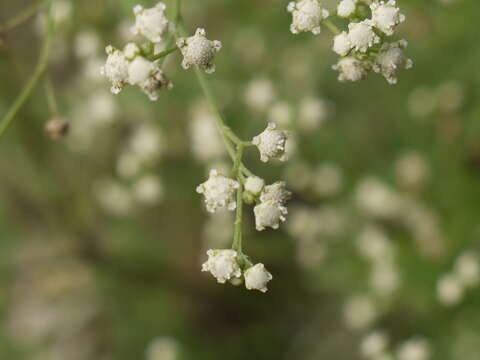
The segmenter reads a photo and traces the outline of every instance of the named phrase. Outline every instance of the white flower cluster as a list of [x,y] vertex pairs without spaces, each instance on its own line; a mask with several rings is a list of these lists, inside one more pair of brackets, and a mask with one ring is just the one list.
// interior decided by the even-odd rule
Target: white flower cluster
[[[158,51],[164,49],[167,39],[174,36],[175,24],[169,21],[165,13],[166,7],[165,3],[160,2],[152,8],[145,8],[140,5],[135,6],[133,10],[136,18],[132,31],[136,35],[141,36],[148,41],[140,46],[133,42],[128,43],[122,51],[110,45],[106,47],[107,59],[101,70],[102,75],[106,77],[112,84],[111,89],[112,93],[118,94],[126,84],[137,86],[153,101],[158,99],[160,90],[165,88],[170,89],[172,86],[161,67],[163,55]],[[217,41],[210,41],[205,37],[206,33],[204,29],[198,28],[194,36],[177,39],[177,45],[183,56],[182,67],[187,69],[194,64],[208,73],[215,72],[213,61],[214,53],[221,49],[221,43]],[[165,49],[167,55],[175,49]]]
[[278,229],[281,222],[286,220],[285,215],[289,212],[285,206],[285,205],[292,194],[285,188],[286,184],[285,182],[277,182],[275,183],[264,187],[259,197],[260,203],[254,207],[254,211],[256,224],[256,228],[258,231],[262,231],[269,227],[273,229]]
[[[390,84],[395,84],[397,80],[397,75],[400,70],[411,68],[413,64],[411,60],[406,58],[404,51],[408,43],[404,40],[396,42],[387,42],[386,37],[393,35],[396,27],[405,20],[405,16],[401,14],[395,0],[381,1],[375,0],[368,5],[357,0],[341,0],[337,7],[336,15],[350,21],[347,31],[338,31],[333,41],[333,51],[341,57],[332,68],[339,72],[338,81],[358,81],[364,79],[371,70],[384,76]],[[329,12],[321,7],[320,0],[302,0],[298,2],[293,2],[288,5],[288,10],[293,16],[291,31],[296,34],[302,31],[310,31],[314,34],[320,34],[320,24],[329,16]],[[327,23],[330,27],[335,28],[332,23]]]
[[241,186],[238,182],[221,174],[216,169],[212,169],[209,174],[209,179],[205,182],[199,185],[196,190],[199,193],[204,195],[207,211],[214,213],[219,208],[226,208],[229,210],[234,210],[237,206],[235,198],[235,192]]
[[241,280],[243,275],[245,286],[248,290],[258,290],[262,292],[267,292],[267,284],[273,277],[265,268],[261,262],[254,265],[250,264],[246,266],[244,271],[242,271],[243,266],[243,261],[240,257],[237,251],[230,249],[211,249],[207,251],[208,259],[202,266],[202,271],[210,272],[215,277],[219,283],[224,283],[227,281],[234,283],[238,283],[234,280]]
[[265,130],[260,134],[256,136],[252,139],[252,143],[257,146],[260,153],[260,157],[261,161],[266,162],[270,159],[278,159],[281,161],[286,161],[285,149],[286,143],[288,136],[288,132],[281,130],[276,130],[277,126],[274,122],[270,122]]

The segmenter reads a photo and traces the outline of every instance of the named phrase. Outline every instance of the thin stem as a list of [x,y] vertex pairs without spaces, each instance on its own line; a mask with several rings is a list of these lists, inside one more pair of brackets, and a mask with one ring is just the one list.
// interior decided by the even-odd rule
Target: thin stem
[[180,49],[177,48],[179,47],[174,47],[169,49],[168,49],[161,52],[149,58],[151,59],[149,60],[153,61],[158,60]]
[[51,78],[45,77],[45,84],[44,82],[45,87],[45,91],[48,105],[51,112],[54,116],[58,116],[59,114],[59,110],[58,105],[52,83],[50,79]]
[[21,12],[17,15],[7,21],[6,21],[4,25],[0,27],[0,31],[9,31],[25,22],[31,17],[41,10],[41,8],[47,4],[49,0],[39,0],[26,9]]
[[333,34],[337,35],[341,33],[340,29],[332,22],[329,20],[327,19],[323,21],[323,22],[327,27]]
[[236,215],[234,227],[234,237],[232,245],[232,249],[236,251],[241,254],[242,252],[242,234],[243,212],[243,186],[240,186],[237,192],[237,201]]
[[11,124],[17,113],[28,98],[46,69],[48,62],[51,38],[53,31],[53,18],[51,12],[51,6],[50,4],[49,11],[47,30],[38,63],[37,64],[31,77],[20,94],[0,122],[0,137],[3,136],[6,131]]

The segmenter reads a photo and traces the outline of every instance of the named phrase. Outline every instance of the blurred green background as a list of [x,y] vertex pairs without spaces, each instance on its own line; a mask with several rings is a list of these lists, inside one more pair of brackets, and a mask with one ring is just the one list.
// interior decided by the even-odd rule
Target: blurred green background
[[[262,164],[255,149],[247,149],[245,163],[268,182],[284,179],[294,193],[287,221],[278,231],[255,232],[251,208],[247,206],[244,249],[256,261],[264,263],[274,277],[266,294],[217,283],[210,275],[199,271],[208,247],[228,247],[233,233],[231,214],[207,215],[195,187],[205,180],[210,167],[230,167],[209,124],[211,118],[192,70],[181,70],[179,53],[169,56],[164,69],[175,85],[154,103],[132,86],[116,96],[109,92],[110,85],[100,74],[108,43],[120,48],[128,41],[134,5],[154,6],[155,0],[55,0],[56,29],[48,70],[0,143],[0,359],[83,360],[272,359],[475,360],[480,358],[479,226],[480,196],[479,98],[480,62],[478,19],[480,4],[477,0],[398,0],[407,21],[400,26],[395,38],[409,40],[407,55],[415,61],[413,69],[400,72],[398,85],[392,86],[374,73],[364,81],[352,84],[339,83],[331,66],[337,59],[331,48],[332,35],[325,28],[319,36],[290,34],[286,0],[184,0],[182,10],[189,32],[204,26],[210,39],[222,40],[223,47],[216,57],[217,71],[208,78],[229,124],[246,140],[261,132],[271,119],[292,132],[295,146],[287,163]],[[4,115],[33,71],[42,41],[42,13],[17,28],[0,34],[0,113]],[[43,130],[53,115],[46,98],[45,78],[52,83],[60,116],[71,125],[67,138],[52,141]],[[0,0],[0,19],[5,22],[33,3],[26,0]],[[325,1],[331,10],[337,1]]]

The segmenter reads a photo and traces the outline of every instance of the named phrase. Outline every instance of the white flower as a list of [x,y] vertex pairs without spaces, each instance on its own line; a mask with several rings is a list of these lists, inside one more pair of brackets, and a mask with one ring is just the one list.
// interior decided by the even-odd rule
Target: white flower
[[280,222],[284,222],[286,220],[285,216],[288,212],[286,207],[272,201],[268,201],[266,202],[262,202],[258,205],[254,207],[255,220],[256,224],[256,228],[258,231],[262,231],[269,227],[273,229],[279,229]]
[[353,57],[347,57],[339,60],[337,64],[332,66],[333,69],[339,72],[338,80],[343,82],[344,81],[358,81],[367,77],[368,71],[370,67],[368,63],[364,61],[359,60]]
[[140,56],[138,56],[130,63],[128,71],[130,84],[139,86],[142,91],[153,101],[157,100],[161,89],[166,88],[170,89],[172,86],[171,82],[166,78],[162,70],[154,63]]
[[225,207],[229,210],[233,210],[236,208],[235,193],[240,186],[238,182],[232,179],[228,178],[221,174],[217,170],[213,169],[209,172],[209,179],[205,182],[199,185],[196,190],[199,193],[204,195],[207,211],[214,212],[219,208]]
[[135,15],[136,20],[135,25],[132,29],[132,31],[135,35],[139,34],[143,36],[153,43],[159,43],[165,35],[173,26],[166,17],[165,13],[166,5],[160,1],[156,6],[146,9],[140,5],[136,5],[133,10]]
[[138,180],[134,183],[132,189],[133,195],[137,201],[143,204],[152,205],[158,202],[162,197],[164,192],[162,184],[160,180],[157,176],[153,175],[145,175]]
[[275,90],[272,81],[266,78],[258,77],[250,81],[245,90],[245,103],[255,111],[265,111],[268,107],[275,99]]
[[241,277],[242,273],[237,261],[237,252],[233,250],[229,249],[211,249],[207,251],[208,259],[202,266],[202,271],[209,272],[216,278],[219,283],[224,283],[228,280]]
[[291,192],[286,189],[286,184],[283,180],[267,186],[265,186],[260,196],[261,202],[272,202],[280,205],[284,205],[288,200],[291,196]]
[[114,48],[114,47],[110,45],[106,47],[106,52],[108,55],[105,65],[101,68],[101,74],[107,78],[112,83],[111,92],[115,94],[119,93],[127,82],[128,80],[128,62],[125,56],[121,51]]
[[387,349],[389,341],[389,337],[385,332],[380,330],[376,330],[371,332],[362,338],[360,347],[360,351],[363,356],[368,359],[376,359],[384,353]]
[[339,34],[334,37],[333,50],[336,53],[341,56],[344,56],[348,54],[352,47],[348,35],[344,30],[343,32]]
[[286,159],[285,154],[285,147],[288,134],[286,131],[276,130],[276,123],[270,122],[265,130],[260,134],[252,139],[252,143],[258,147],[260,154],[261,161],[266,162],[271,158],[277,158],[283,161]]
[[245,187],[244,185],[245,190],[254,196],[258,196],[264,187],[265,183],[265,181],[261,178],[253,176],[246,178]]
[[299,127],[304,131],[308,132],[314,130],[318,128],[327,120],[329,116],[332,112],[333,108],[332,104],[328,101],[321,98],[311,96],[307,96],[302,98],[299,106],[298,123]]
[[258,290],[265,293],[267,290],[267,283],[274,277],[267,271],[262,263],[259,263],[245,270],[244,275],[245,281],[245,285],[248,290]]
[[126,59],[130,61],[134,59],[134,58],[141,53],[140,49],[136,43],[132,42],[125,44],[125,46],[123,52]]
[[462,283],[466,286],[475,286],[479,284],[480,280],[480,260],[478,254],[472,251],[466,251],[460,255],[456,261],[454,268],[456,274]]
[[357,0],[341,0],[337,7],[337,16],[346,18],[352,15],[353,15],[356,10]]
[[320,22],[329,16],[329,12],[325,9],[322,8],[319,0],[302,0],[298,2],[290,2],[288,5],[287,10],[292,13],[292,23],[289,30],[294,34],[298,34],[300,32],[307,32],[311,31],[314,35],[318,35],[321,31]]
[[312,190],[318,195],[324,197],[333,196],[337,194],[341,189],[343,185],[343,173],[341,168],[337,165],[333,163],[325,163],[318,166],[315,171],[312,180]]
[[179,344],[175,339],[167,337],[158,337],[153,340],[148,346],[146,352],[146,360],[175,360],[179,359],[180,351]]
[[193,65],[197,65],[200,68],[205,70],[206,73],[213,73],[215,70],[215,66],[213,62],[214,54],[220,50],[222,46],[221,42],[216,40],[212,41],[207,39],[205,29],[199,28],[195,31],[195,35],[187,38],[181,38],[177,40],[177,45],[180,49],[184,58],[182,62],[182,68],[187,69]]
[[398,72],[402,69],[410,69],[413,65],[412,60],[405,57],[403,49],[405,49],[407,45],[407,41],[403,40],[397,42],[383,45],[380,53],[377,57],[373,66],[373,70],[378,73],[382,74],[390,84],[396,84],[397,80],[396,76]]
[[344,306],[343,313],[344,319],[349,328],[357,330],[362,329],[368,328],[375,320],[379,314],[379,309],[378,307],[369,296],[364,295],[360,295],[348,299]]
[[365,52],[371,47],[375,44],[380,43],[380,36],[376,35],[373,29],[373,25],[371,20],[364,20],[357,23],[350,23],[348,26],[349,30],[348,34],[348,38],[352,46],[356,51]]
[[456,274],[447,274],[442,276],[439,280],[437,284],[437,297],[440,303],[446,306],[452,306],[457,304],[463,299],[464,293],[464,288],[463,284],[459,278]]
[[426,339],[420,337],[416,337],[408,340],[401,344],[398,349],[396,354],[398,360],[430,360],[432,351],[430,344]]
[[372,20],[375,27],[376,27],[387,35],[392,35],[394,31],[394,27],[401,23],[405,21],[405,16],[401,14],[399,9],[396,5],[396,0],[390,0],[387,2],[383,1],[371,3],[370,6],[372,13]]

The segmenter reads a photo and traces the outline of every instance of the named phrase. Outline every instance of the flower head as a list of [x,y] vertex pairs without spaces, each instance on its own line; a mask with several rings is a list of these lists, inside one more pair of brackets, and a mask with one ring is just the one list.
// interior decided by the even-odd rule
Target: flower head
[[283,205],[289,200],[291,196],[291,192],[286,189],[286,184],[283,180],[267,186],[265,186],[260,196],[261,202],[268,202],[270,201],[277,204]]
[[214,169],[210,171],[209,178],[207,181],[199,185],[196,190],[199,193],[204,195],[207,211],[214,212],[219,208],[225,207],[229,210],[233,210],[236,208],[235,191],[239,188],[240,184],[234,180],[226,177],[218,172],[218,171]]
[[396,5],[396,0],[390,0],[387,2],[383,1],[377,2],[373,2],[370,6],[372,13],[372,19],[374,26],[383,32],[387,35],[392,35],[394,31],[394,27],[401,23],[405,21],[405,16],[400,13],[400,9]]
[[262,202],[254,207],[255,220],[256,224],[256,228],[258,231],[262,231],[269,227],[273,229],[278,229],[281,222],[283,222],[286,220],[285,216],[288,212],[287,208],[275,202],[271,201],[265,201],[267,202]]
[[251,176],[246,179],[245,186],[245,190],[254,196],[258,196],[264,187],[265,185],[265,181],[261,178],[255,176]]
[[260,134],[252,139],[252,143],[257,146],[260,152],[261,157],[261,161],[266,162],[271,158],[277,158],[283,161],[286,159],[285,154],[285,149],[286,141],[288,137],[288,132],[280,130],[276,130],[276,123],[270,122],[265,130]]
[[321,31],[320,22],[329,16],[329,12],[325,9],[323,9],[319,0],[302,0],[298,2],[290,2],[288,5],[287,10],[292,13],[292,23],[289,30],[294,34],[298,34],[300,32],[311,32],[315,35],[318,35]]
[[141,56],[137,56],[129,65],[128,71],[130,84],[139,86],[142,91],[147,94],[150,100],[154,101],[158,99],[159,91],[164,88],[171,88],[172,84],[165,76],[162,69],[159,68],[157,64],[148,60]]
[[341,0],[337,7],[337,16],[347,18],[354,14],[356,10],[357,0]]
[[353,57],[346,57],[339,60],[337,64],[331,67],[339,72],[338,80],[343,82],[344,81],[358,81],[363,79],[367,76],[370,66],[367,62],[357,59]]
[[397,42],[388,44],[384,44],[381,49],[380,53],[377,57],[373,66],[373,70],[378,73],[382,74],[390,84],[397,84],[397,79],[396,74],[402,69],[410,69],[413,65],[413,61],[405,57],[404,50],[408,44],[406,40],[402,40]]
[[220,50],[222,46],[221,42],[217,40],[212,41],[207,39],[205,29],[199,28],[195,31],[195,35],[187,38],[181,38],[177,40],[177,45],[180,49],[184,58],[182,62],[182,68],[187,69],[194,65],[198,66],[199,68],[204,69],[206,73],[213,73],[215,70],[215,66],[213,62],[214,54]]
[[333,50],[336,53],[341,56],[344,56],[348,54],[352,47],[348,35],[344,30],[343,32],[339,34],[334,37]]
[[375,44],[380,43],[380,37],[374,32],[373,28],[373,24],[371,20],[364,20],[357,23],[350,23],[348,26],[349,30],[348,34],[348,38],[352,46],[356,51],[365,52],[371,47]]
[[166,17],[165,13],[166,5],[160,1],[154,7],[145,9],[142,5],[136,5],[133,10],[136,18],[135,24],[131,31],[136,35],[139,34],[143,36],[153,43],[159,43],[167,32],[173,26]]
[[108,56],[105,64],[101,70],[101,74],[107,78],[112,84],[111,92],[115,94],[121,93],[120,92],[128,80],[128,61],[122,51],[116,49],[110,45],[106,47],[106,52]]
[[267,290],[267,283],[274,277],[267,271],[262,263],[259,263],[245,270],[244,275],[245,281],[245,285],[248,290],[258,290],[265,293]]
[[237,261],[237,257],[238,255],[236,251],[229,249],[211,249],[207,251],[208,259],[202,266],[202,271],[209,272],[216,278],[219,283],[224,283],[228,280],[240,278],[242,273]]

